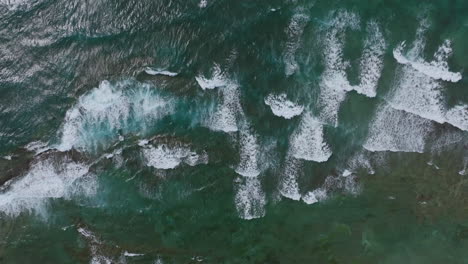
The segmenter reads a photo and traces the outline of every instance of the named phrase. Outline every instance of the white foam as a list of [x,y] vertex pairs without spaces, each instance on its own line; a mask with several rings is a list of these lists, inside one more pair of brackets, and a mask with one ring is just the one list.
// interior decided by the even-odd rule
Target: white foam
[[445,115],[447,122],[458,128],[462,130],[468,131],[468,105],[456,105],[447,111]]
[[82,227],[79,227],[77,230],[83,237],[89,241],[90,251],[91,249],[91,255],[92,257],[90,261],[90,264],[111,264],[116,262],[111,258],[107,257],[100,253],[99,246],[103,244],[92,231]]
[[125,257],[134,257],[143,256],[146,254],[132,253],[131,253],[127,251],[125,251],[124,254]]
[[51,149],[48,145],[47,143],[40,141],[35,141],[28,143],[25,147],[28,151],[32,151],[35,152],[36,155],[44,152]]
[[364,144],[364,148],[372,152],[379,151],[408,152],[417,152],[422,153],[424,150],[426,138],[433,129],[433,124],[430,120],[424,119],[420,117],[403,111],[394,109],[387,105],[383,105],[378,109],[375,117],[370,126],[368,136]]
[[179,166],[183,162],[190,166],[194,166],[200,164],[208,164],[208,156],[205,154],[207,153],[199,154],[190,150],[190,148],[183,146],[169,146],[165,144],[161,144],[155,147],[151,145],[144,147],[142,151],[147,163],[147,165],[158,169],[173,169]]
[[146,73],[150,75],[163,75],[173,77],[178,75],[178,73],[165,70],[158,69],[154,69],[150,67],[147,67],[145,70]]
[[91,231],[82,227],[81,227],[77,229],[78,232],[86,238],[92,241],[93,242],[98,243],[99,240],[96,237]]
[[347,169],[345,169],[342,174],[343,177],[347,177],[353,174],[353,172]]
[[439,79],[444,80],[457,81],[448,75],[443,76],[439,74],[448,71],[447,60],[451,54],[450,41],[445,41],[434,55],[434,61],[427,63],[421,58],[425,42],[423,34],[425,29],[418,29],[417,37],[410,50],[406,55],[403,55],[404,43],[394,50],[394,56],[397,61],[402,64],[397,71],[398,75],[388,100],[393,108],[405,111],[439,123],[448,123],[463,130],[468,130],[468,118],[466,112],[467,105],[458,105],[449,110],[444,104],[443,91],[443,83]]
[[116,262],[110,258],[102,255],[98,255],[93,253],[92,260],[91,258],[90,264],[112,264]]
[[200,9],[201,8],[205,8],[207,5],[207,0],[201,0],[198,5]]
[[10,216],[16,216],[23,212],[34,212],[45,216],[45,208],[46,202],[50,199],[63,198],[68,199],[74,192],[73,188],[77,188],[74,185],[77,180],[85,176],[88,172],[88,168],[86,165],[66,160],[55,162],[50,159],[39,161],[32,165],[28,173],[17,180],[12,182],[7,190],[0,194],[0,211]]
[[458,174],[463,176],[468,174],[468,157],[465,157],[463,163],[464,163],[463,165],[463,169],[458,172]]
[[271,109],[274,115],[285,118],[286,119],[290,119],[301,114],[303,112],[304,108],[303,106],[296,104],[292,101],[288,100],[286,94],[283,93],[278,95],[271,94],[267,96],[264,101],[266,105],[270,106]]
[[317,118],[313,117],[310,113],[305,113],[303,116],[298,128],[294,131],[292,135],[290,140],[291,148],[291,153],[294,158],[301,159],[318,162],[324,162],[328,160],[332,154],[331,150],[327,143],[325,142],[323,130],[323,124],[320,123]]
[[301,195],[299,192],[299,186],[298,181],[300,170],[302,166],[302,161],[301,161],[289,156],[287,156],[285,161],[284,170],[281,175],[279,184],[278,188],[281,195],[287,198],[294,200],[301,200]]
[[302,195],[302,200],[307,204],[313,204],[326,199],[327,197],[327,192],[326,190],[322,188],[319,188],[309,192],[303,196]]
[[376,92],[377,86],[384,66],[383,61],[383,57],[385,52],[386,44],[385,40],[380,30],[379,26],[374,20],[368,23],[366,32],[367,34],[365,42],[364,49],[362,56],[360,60],[360,84],[356,86],[352,86],[352,88],[359,93],[365,95],[369,97],[376,97]]
[[222,87],[227,85],[228,83],[226,76],[223,74],[219,65],[215,64],[213,68],[213,70],[211,78],[207,78],[203,76],[196,76],[195,78],[200,87],[204,90],[217,88]]
[[197,76],[196,79],[198,83],[203,90],[210,89],[219,88],[219,92],[221,96],[221,103],[218,104],[215,112],[210,115],[207,120],[203,121],[203,125],[215,131],[221,131],[229,133],[238,131],[238,120],[243,114],[242,108],[240,102],[240,91],[237,83],[227,78],[223,72],[222,74],[220,66],[216,64],[213,69],[211,78],[206,78],[202,76]]
[[303,33],[303,31],[309,20],[309,17],[301,12],[300,12],[293,15],[286,31],[288,39],[283,57],[284,57],[285,67],[285,73],[287,77],[293,74],[298,70],[299,66],[295,58],[295,54],[300,45],[300,39]]
[[352,174],[358,170],[362,168],[366,170],[368,174],[375,174],[374,168],[373,167],[370,161],[368,156],[366,154],[369,152],[360,151],[359,152],[353,155],[347,162],[347,170],[346,168],[342,175],[346,177]]
[[138,143],[139,146],[144,146],[148,144],[150,142],[146,139],[141,139],[143,140],[139,140]]
[[258,177],[242,177],[239,181],[236,192],[235,197],[235,203],[238,214],[241,219],[249,220],[263,217],[265,214],[266,197],[262,189],[260,181]]
[[452,53],[451,42],[450,40],[445,40],[439,48],[434,55],[434,60],[430,62],[427,62],[420,58],[419,57],[414,60],[406,57],[403,53],[405,46],[405,42],[400,43],[400,45],[395,48],[393,52],[394,58],[401,64],[405,64],[410,66],[416,70],[436,80],[442,80],[452,82],[457,82],[462,79],[461,73],[457,72],[449,72],[447,60]]
[[329,176],[326,178],[324,183],[321,188],[324,190],[327,190],[327,192],[336,191],[340,191],[354,195],[356,195],[361,191],[361,187],[356,180],[357,179],[355,174],[351,174],[347,176],[340,175],[338,176]]
[[11,155],[7,155],[2,157],[3,159],[11,161],[12,160],[12,156]]
[[213,114],[209,119],[206,125],[211,129],[215,131],[222,131],[227,133],[232,132],[238,131],[238,126],[237,124],[239,115],[242,115],[242,110],[240,102],[240,92],[236,84],[231,83],[220,89],[222,97],[222,103],[218,105],[216,110]]
[[259,146],[257,140],[257,136],[252,133],[249,129],[244,129],[239,132],[240,148],[240,162],[237,167],[235,171],[239,174],[245,177],[256,177],[260,174],[260,170],[258,164]]
[[346,99],[346,91],[351,90],[350,84],[347,79],[345,71],[349,64],[343,60],[343,52],[345,35],[345,31],[349,26],[356,29],[360,19],[353,13],[344,12],[338,12],[338,13],[332,21],[332,28],[326,33],[324,43],[324,54],[325,69],[322,75],[320,83],[320,92],[319,103],[322,108],[320,114],[320,118],[324,121],[332,124],[336,126],[338,122],[338,113],[341,103]]
[[377,85],[380,78],[383,67],[383,56],[385,51],[386,45],[384,38],[377,23],[374,21],[369,22],[367,26],[367,36],[365,42],[363,54],[360,60],[360,85],[351,85],[347,78],[346,69],[350,66],[349,62],[344,60],[343,55],[343,51],[345,43],[345,34],[347,27],[355,30],[359,29],[360,19],[356,14],[340,10],[332,21],[332,25],[331,29],[327,31],[324,41],[324,54],[325,69],[319,84],[320,88],[319,104],[321,111],[319,116],[321,120],[335,126],[338,126],[338,114],[341,103],[345,100],[347,92],[354,90],[361,94],[371,97],[375,97]]
[[119,82],[113,85],[107,81],[102,81],[99,87],[80,97],[76,105],[67,111],[63,125],[61,139],[57,149],[64,151],[74,148],[89,151],[94,151],[100,146],[105,146],[119,137],[123,138],[119,133],[120,129],[123,133],[136,132],[143,133],[157,120],[173,112],[173,102],[170,98],[165,98],[157,94],[154,88],[149,85],[128,81]]
[[29,7],[33,2],[29,0],[0,0],[0,6],[5,6],[10,10],[15,10],[19,9],[23,7]]
[[445,123],[445,110],[443,104],[442,85],[437,81],[432,79],[408,66],[403,66],[398,72],[393,90],[390,96],[389,103],[393,108],[401,110],[441,123]]

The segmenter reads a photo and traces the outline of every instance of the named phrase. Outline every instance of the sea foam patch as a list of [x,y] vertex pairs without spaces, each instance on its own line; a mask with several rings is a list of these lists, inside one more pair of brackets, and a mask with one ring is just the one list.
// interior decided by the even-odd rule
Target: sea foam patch
[[460,104],[450,108],[445,107],[443,91],[444,87],[443,80],[455,82],[462,76],[448,71],[448,66],[447,61],[452,52],[450,45],[450,41],[446,40],[434,54],[434,60],[428,63],[422,59],[422,55],[425,45],[425,40],[424,36],[425,26],[423,22],[416,35],[417,37],[413,43],[411,49],[403,55],[404,43],[397,47],[393,53],[396,60],[402,64],[397,71],[397,76],[388,100],[389,103],[393,108],[405,111],[439,123],[448,123],[462,130],[468,130],[468,120],[466,112],[467,105]]
[[264,217],[265,213],[265,209],[266,201],[265,193],[263,192],[260,180],[258,177],[242,177],[237,179],[236,190],[235,198],[234,198],[237,211],[240,218],[247,220]]
[[149,85],[132,81],[123,81],[112,84],[107,81],[103,81],[99,86],[79,98],[77,104],[67,111],[62,129],[60,142],[57,147],[58,150],[64,151],[74,148],[87,151],[95,151],[100,147],[105,147],[111,142],[116,140],[121,137],[120,133],[127,133],[134,132],[143,133],[155,123],[159,119],[173,112],[175,102],[170,98],[160,95],[155,88]]
[[217,88],[222,87],[228,84],[227,77],[223,74],[221,69],[219,65],[215,64],[212,71],[211,77],[206,77],[202,75],[196,76],[195,78],[199,86],[204,90]]
[[302,200],[307,204],[313,204],[326,199],[327,197],[327,191],[323,188],[318,188],[314,190],[309,192],[302,196]]
[[372,152],[379,151],[406,152],[416,152],[423,153],[425,146],[425,142],[429,134],[434,128],[433,123],[429,120],[420,117],[416,115],[399,110],[394,109],[388,105],[382,105],[377,111],[377,113],[369,128],[368,136],[364,144],[364,148]]
[[325,35],[323,56],[325,69],[319,84],[320,88],[319,104],[321,111],[319,116],[322,121],[337,126],[338,122],[338,114],[341,103],[345,100],[347,92],[354,90],[361,94],[371,97],[375,97],[377,85],[380,78],[383,67],[383,56],[385,51],[386,45],[383,35],[377,22],[373,21],[369,22],[366,28],[367,35],[365,41],[363,54],[360,60],[360,85],[351,85],[348,80],[346,71],[350,64],[343,58],[343,53],[345,42],[345,34],[347,29],[357,30],[360,29],[360,20],[358,16],[351,12],[343,11],[339,11],[331,14],[335,16],[331,21],[331,27]]
[[367,24],[366,31],[367,35],[366,36],[363,54],[360,60],[360,84],[350,87],[355,91],[368,97],[375,97],[377,87],[383,68],[383,59],[386,47],[386,43],[379,26],[376,21],[372,21]]
[[215,64],[212,70],[211,78],[209,78],[202,76],[197,76],[196,79],[200,87],[204,90],[209,90],[218,88],[219,97],[220,101],[217,106],[214,112],[209,115],[203,123],[203,125],[215,131],[221,131],[229,133],[238,131],[238,123],[239,119],[243,114],[242,108],[240,102],[240,91],[236,82],[228,78],[221,70],[219,65]]
[[287,198],[294,200],[300,200],[301,197],[298,180],[301,172],[303,161],[294,158],[288,155],[285,160],[283,171],[280,176],[279,184],[278,189],[281,195]]
[[165,70],[161,69],[151,68],[152,67],[147,67],[146,69],[145,67],[145,72],[150,75],[162,75],[166,76],[173,77],[178,75],[178,73]]
[[258,161],[259,155],[259,146],[257,136],[249,129],[243,129],[239,131],[240,153],[240,162],[235,170],[239,175],[246,177],[257,177],[260,173]]
[[420,72],[436,80],[442,80],[452,82],[458,82],[462,77],[461,73],[457,72],[450,72],[448,65],[447,60],[452,53],[451,42],[450,40],[445,40],[439,48],[434,55],[434,60],[430,62],[426,62],[421,58],[408,58],[403,52],[406,45],[405,42],[400,43],[393,51],[393,55],[398,63],[408,65]]
[[271,94],[266,97],[264,101],[266,105],[270,106],[271,109],[274,115],[285,118],[286,119],[290,119],[301,114],[303,112],[304,108],[304,107],[293,102],[287,99],[287,97],[285,93],[284,93],[276,95],[277,94]]
[[46,215],[46,209],[45,207],[50,199],[60,199],[58,198],[68,199],[75,194],[78,194],[76,190],[82,190],[87,195],[92,195],[96,191],[94,182],[90,181],[79,181],[89,173],[88,167],[84,164],[72,161],[66,158],[58,160],[52,158],[48,158],[44,160],[40,160],[33,164],[28,172],[23,176],[12,182],[5,190],[0,193],[0,211],[10,216],[16,216],[23,212],[37,213],[42,215]]
[[310,113],[305,113],[302,117],[302,119],[298,127],[293,133],[290,140],[290,150],[293,157],[297,159],[301,159],[311,161],[320,162],[324,162],[328,160],[332,154],[332,152],[329,146],[326,142],[324,138],[323,124],[315,117]]
[[300,45],[300,39],[303,33],[304,29],[307,24],[309,20],[309,16],[298,10],[298,12],[293,15],[287,28],[286,32],[288,39],[283,57],[285,65],[285,73],[287,77],[293,74],[298,70],[299,66],[295,58],[295,54]]
[[468,105],[464,105],[460,104],[449,109],[445,114],[445,115],[447,122],[458,128],[462,130],[468,131]]
[[199,154],[192,150],[187,146],[172,146],[165,144],[160,144],[156,146],[150,145],[144,145],[142,150],[147,166],[153,167],[159,169],[173,169],[177,167],[182,163],[184,163],[190,166],[195,166],[199,164],[208,164],[208,155],[204,153]]
[[345,71],[349,64],[343,60],[343,52],[345,41],[345,33],[347,28],[349,28],[357,30],[359,26],[359,19],[356,14],[344,11],[340,11],[336,13],[331,13],[336,16],[331,20],[332,25],[325,35],[323,56],[324,58],[325,67],[320,84],[320,91],[319,104],[322,108],[320,115],[321,119],[332,124],[337,125],[338,120],[337,120],[339,108],[342,101],[344,101],[346,97],[346,91],[350,90],[350,86]]

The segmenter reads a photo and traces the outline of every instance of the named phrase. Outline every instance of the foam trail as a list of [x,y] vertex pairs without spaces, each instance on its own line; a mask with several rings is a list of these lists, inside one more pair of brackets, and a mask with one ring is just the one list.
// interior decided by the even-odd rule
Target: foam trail
[[302,200],[307,204],[313,204],[326,199],[327,197],[327,192],[325,189],[321,188],[318,188],[314,190],[309,192],[303,196],[302,195]]
[[424,151],[425,141],[429,134],[434,129],[433,124],[430,120],[424,119],[420,117],[403,111],[394,109],[388,105],[384,105],[379,108],[375,117],[370,126],[368,136],[364,144],[364,148],[372,152],[379,151],[406,152],[417,152],[421,153]]
[[458,174],[463,176],[468,174],[468,157],[466,157],[465,156],[464,161],[463,169],[458,172]]
[[162,75],[166,76],[173,77],[178,75],[179,74],[175,72],[171,72],[166,70],[154,69],[150,67],[147,67],[145,70],[146,73],[150,75]]
[[205,153],[201,154],[191,151],[188,147],[180,146],[169,146],[165,144],[162,144],[155,147],[151,145],[147,146],[144,146],[142,151],[145,158],[147,162],[147,166],[150,166],[159,169],[173,169],[179,166],[183,162],[191,166],[194,166],[200,164],[208,164],[208,157]]
[[303,106],[299,105],[298,105],[287,99],[287,95],[283,93],[278,95],[271,94],[267,96],[264,101],[266,105],[270,106],[271,109],[274,115],[285,118],[286,119],[290,119],[301,114],[303,112],[304,108]]
[[107,81],[102,81],[99,87],[80,97],[76,105],[67,111],[62,129],[60,142],[57,148],[61,151],[65,151],[74,148],[87,151],[95,151],[101,146],[105,146],[116,139],[122,137],[119,133],[144,132],[154,122],[163,117],[173,112],[174,104],[170,98],[166,98],[157,94],[153,87],[147,84],[143,84],[130,81],[125,81],[119,82],[114,85]]
[[40,154],[47,151],[51,149],[48,145],[47,143],[39,141],[34,141],[29,143],[24,147],[29,151],[35,152],[36,155]]
[[410,50],[406,55],[403,55],[404,44],[402,44],[394,50],[394,56],[396,60],[402,64],[397,71],[398,75],[388,101],[393,108],[405,111],[439,123],[448,123],[460,129],[468,131],[468,117],[466,113],[467,105],[458,105],[450,109],[445,106],[443,94],[443,80],[456,81],[449,75],[444,75],[448,70],[447,59],[451,54],[450,41],[445,41],[434,55],[434,61],[427,63],[421,58],[424,47],[425,40],[423,34],[425,30],[424,22],[417,33],[417,37]]
[[143,256],[146,254],[132,253],[131,253],[127,251],[125,251],[124,254],[125,257],[134,257]]
[[238,179],[239,182],[237,188],[235,196],[235,202],[236,208],[240,218],[248,220],[264,217],[265,213],[266,198],[262,189],[260,181],[258,177],[243,177]]
[[216,111],[209,119],[207,126],[211,129],[215,131],[221,131],[229,133],[238,131],[238,124],[237,126],[238,117],[242,112],[239,95],[240,92],[237,85],[232,83],[220,89],[222,97],[222,103],[218,105]]
[[[25,175],[17,180],[12,182],[6,190],[0,194],[0,211],[10,216],[17,216],[22,212],[35,212],[45,216],[44,207],[49,199],[60,198],[69,198],[75,191],[71,189],[77,187],[73,185],[88,173],[88,168],[86,165],[66,160],[55,162],[51,159],[47,159],[39,161],[32,165],[29,172]],[[95,189],[90,186],[84,185],[80,187],[88,194],[92,194]]]
[[345,30],[349,27],[354,29],[358,29],[359,19],[354,13],[349,13],[341,10],[332,21],[333,27],[326,34],[324,42],[324,54],[325,67],[320,84],[319,83],[320,89],[319,104],[321,107],[320,118],[325,122],[327,122],[337,126],[338,122],[338,115],[339,107],[346,97],[346,92],[352,89],[347,79],[345,71],[349,64],[343,60],[343,53],[345,34]]
[[370,174],[375,174],[375,171],[370,161],[368,156],[364,154],[369,152],[360,151],[349,159],[347,163],[347,170],[353,173],[360,169],[364,169]]
[[383,67],[383,56],[385,52],[386,44],[385,40],[380,30],[379,26],[374,20],[368,23],[366,32],[367,32],[364,49],[362,57],[360,61],[360,85],[351,87],[356,91],[369,97],[375,97],[376,93],[377,85],[380,78]]
[[405,65],[397,71],[397,78],[392,92],[390,96],[389,103],[393,108],[404,111],[441,123],[445,123],[445,110],[443,104],[442,86],[440,82],[432,79],[410,67]]
[[291,137],[291,153],[294,158],[318,162],[324,162],[328,160],[332,154],[332,152],[330,148],[324,139],[323,126],[318,120],[309,113],[307,113],[302,116],[302,119],[298,127]]
[[462,130],[468,131],[468,105],[456,105],[447,111],[445,115],[447,122],[458,128]]
[[419,58],[413,60],[403,55],[403,51],[405,47],[405,42],[401,43],[398,47],[394,49],[393,54],[398,63],[405,64],[410,66],[416,70],[436,80],[442,80],[452,82],[457,82],[462,79],[461,73],[457,72],[449,72],[447,60],[452,53],[451,42],[450,40],[445,40],[443,44],[439,48],[434,55],[434,60],[430,62],[426,62]]
[[252,133],[249,129],[244,129],[239,132],[240,146],[240,162],[235,171],[242,176],[247,177],[256,177],[260,174],[260,170],[258,166],[259,145],[258,144],[257,136]]
[[0,0],[0,6],[4,6],[11,11],[19,9],[24,7],[28,7],[35,3],[33,1],[25,0]]
[[367,36],[365,41],[363,54],[360,60],[360,85],[351,85],[347,78],[346,70],[349,66],[349,62],[344,60],[343,56],[343,52],[345,41],[345,34],[347,27],[355,30],[359,29],[359,18],[356,14],[344,11],[340,11],[332,21],[332,29],[327,32],[324,42],[324,54],[325,68],[319,85],[320,89],[319,104],[321,111],[319,116],[322,121],[337,126],[338,124],[338,114],[341,103],[345,100],[347,92],[354,90],[360,94],[370,97],[375,97],[378,83],[383,67],[383,56],[385,52],[386,44],[385,40],[378,24],[374,21],[369,22],[366,28]]
[[298,70],[299,66],[295,58],[295,54],[300,44],[300,39],[303,33],[304,29],[307,24],[309,20],[308,16],[302,13],[295,13],[292,17],[287,29],[286,28],[286,32],[288,39],[286,45],[286,49],[283,56],[285,64],[285,73],[287,77],[293,74]]
[[99,251],[99,246],[103,244],[103,242],[99,240],[95,234],[89,230],[83,227],[79,227],[77,230],[89,243],[92,257],[90,261],[90,264],[111,264],[116,262],[112,259],[101,254],[100,249]]
[[200,9],[201,8],[205,8],[206,7],[208,3],[207,4],[207,0],[201,0],[198,5]]
[[363,154],[365,153],[361,151],[351,157],[346,163],[347,169],[337,171],[341,171],[339,175],[331,175],[327,177],[321,187],[309,192],[302,196],[302,200],[307,204],[313,204],[327,199],[330,193],[340,191],[351,194],[355,195],[361,192],[361,187],[358,183],[357,178],[356,171],[362,168],[366,169],[370,175],[375,173],[372,167],[368,158]]
[[284,170],[281,176],[278,188],[281,195],[287,198],[294,200],[301,200],[301,195],[299,192],[299,186],[298,181],[300,170],[302,166],[303,161],[293,158],[288,155],[285,161]]

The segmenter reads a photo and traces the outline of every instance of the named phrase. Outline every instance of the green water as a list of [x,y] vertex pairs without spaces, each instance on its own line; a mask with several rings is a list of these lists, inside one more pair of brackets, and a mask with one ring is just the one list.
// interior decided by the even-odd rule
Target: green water
[[[383,0],[249,1],[208,0],[204,1],[100,1],[0,0],[0,263],[374,263],[468,263],[468,77],[468,2],[460,0],[416,1]],[[265,101],[269,95],[282,93],[302,111],[292,118],[281,118]],[[403,55],[410,61],[403,66],[395,53],[404,41]],[[452,51],[438,62],[435,54],[442,46]],[[317,201],[305,203],[313,190]],[[203,79],[218,85],[203,88]],[[460,79],[446,80],[451,73]],[[165,74],[153,74],[147,67]]]

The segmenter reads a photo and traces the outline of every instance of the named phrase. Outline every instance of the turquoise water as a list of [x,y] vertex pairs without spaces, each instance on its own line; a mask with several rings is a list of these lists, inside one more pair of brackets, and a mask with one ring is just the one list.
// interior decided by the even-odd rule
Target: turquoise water
[[94,1],[0,0],[0,263],[468,263],[468,99],[466,70],[468,66],[468,2],[464,1],[315,1],[232,1],[224,0]]

